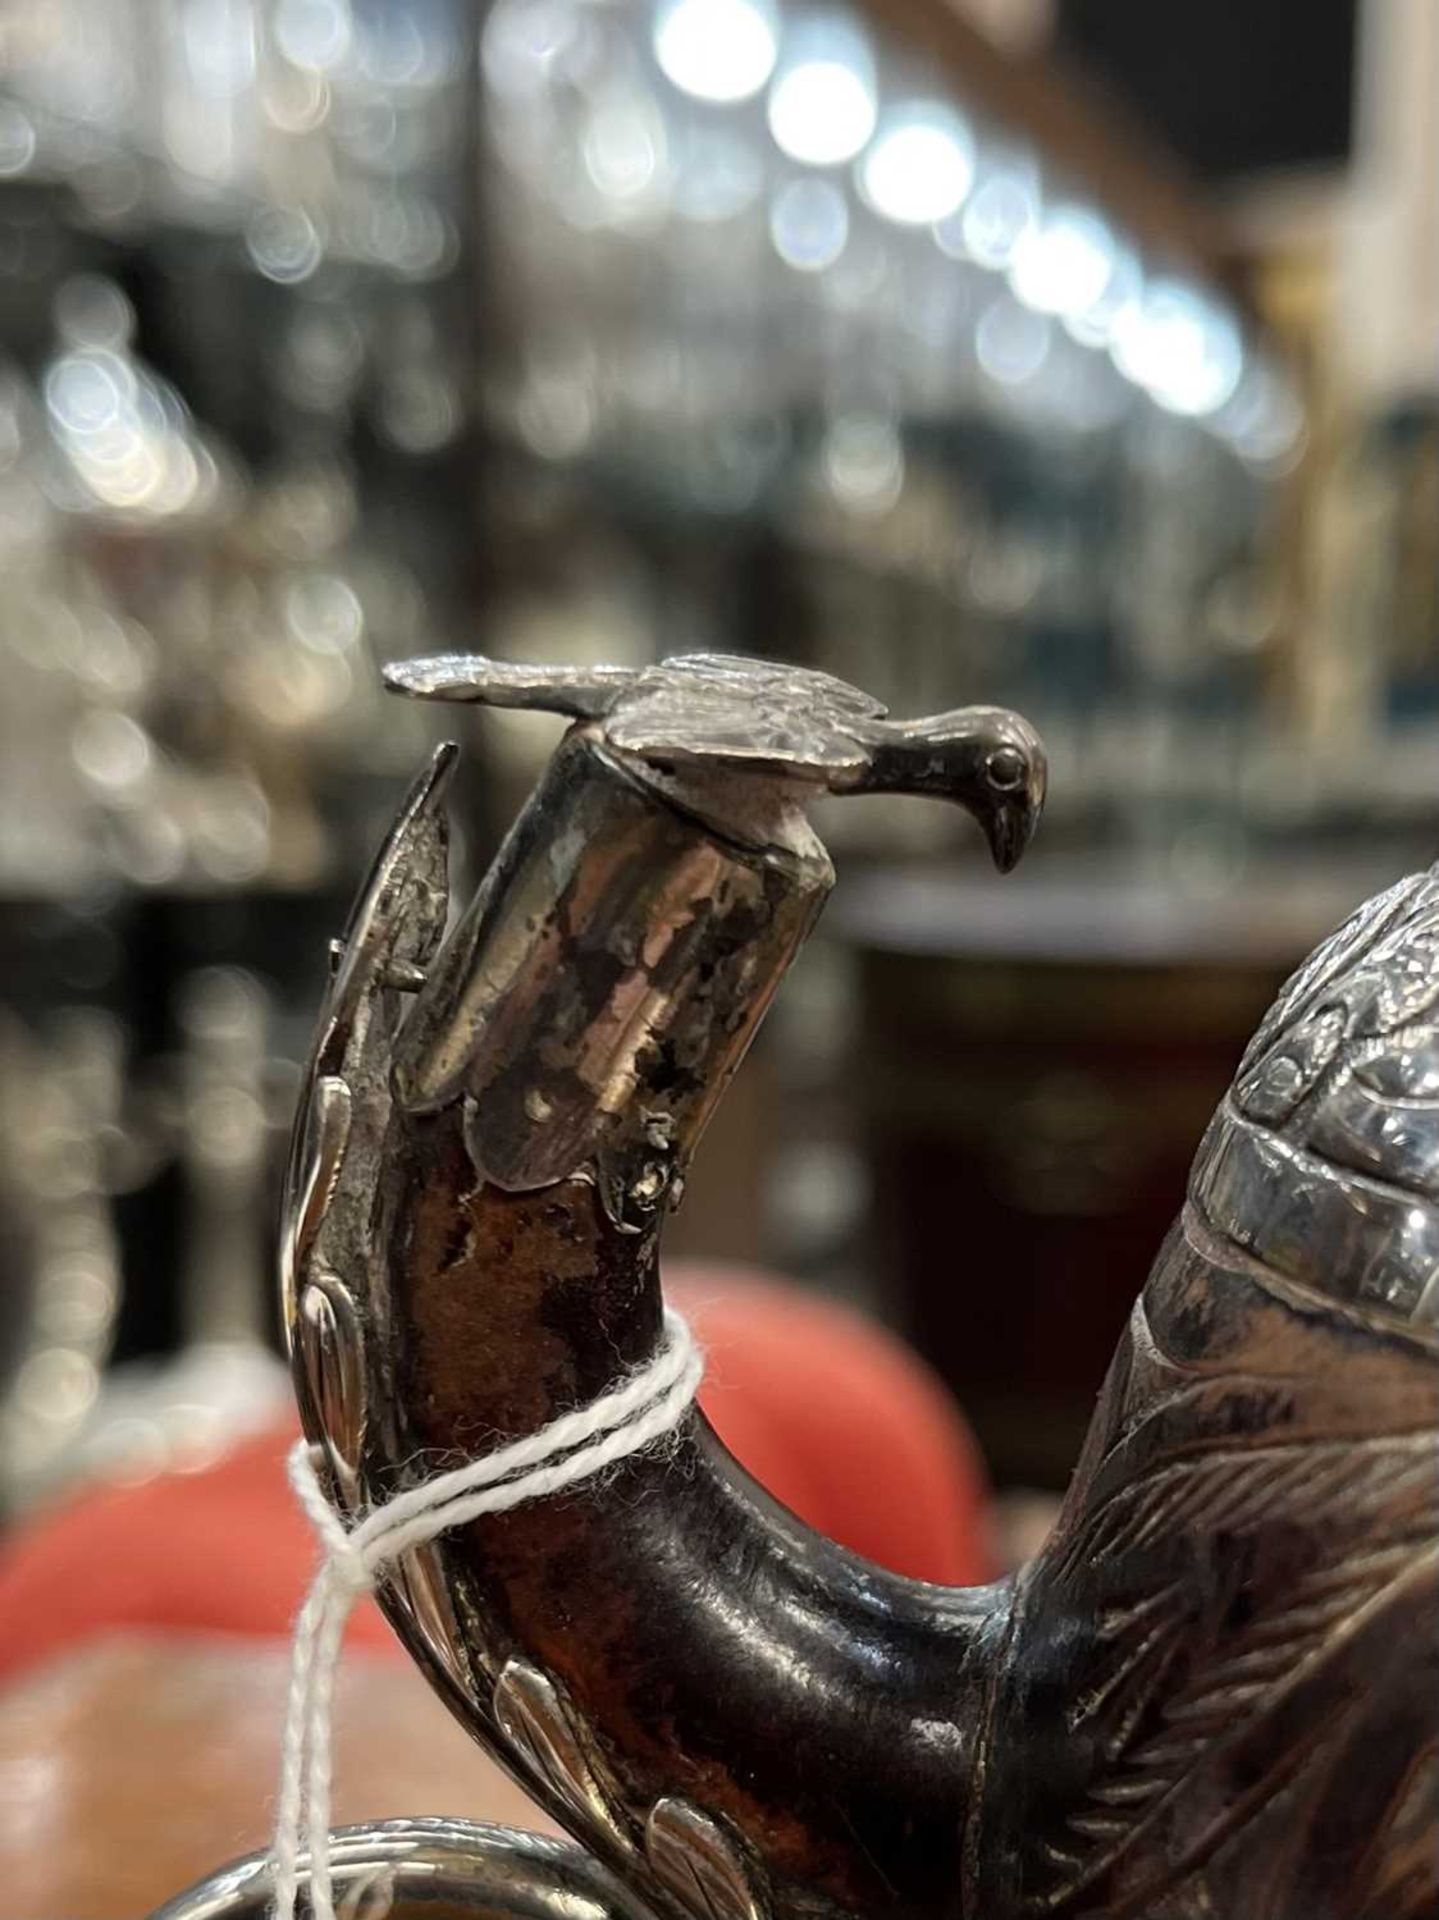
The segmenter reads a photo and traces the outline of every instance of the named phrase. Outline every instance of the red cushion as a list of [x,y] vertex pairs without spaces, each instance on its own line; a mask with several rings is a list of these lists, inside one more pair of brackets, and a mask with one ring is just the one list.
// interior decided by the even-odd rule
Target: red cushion
[[[937,1381],[900,1343],[852,1313],[758,1277],[690,1267],[670,1281],[670,1293],[690,1316],[710,1361],[701,1401],[718,1431],[757,1479],[808,1522],[852,1549],[896,1571],[953,1585],[991,1578],[985,1483],[973,1443],[957,1410]],[[9,1672],[107,1629],[136,1627],[284,1635],[312,1568],[315,1549],[284,1478],[283,1457],[293,1435],[284,1429],[250,1441],[204,1472],[162,1475],[139,1487],[90,1488],[17,1531],[0,1557],[0,1672]],[[375,1607],[357,1609],[353,1634],[377,1646],[395,1645]]]

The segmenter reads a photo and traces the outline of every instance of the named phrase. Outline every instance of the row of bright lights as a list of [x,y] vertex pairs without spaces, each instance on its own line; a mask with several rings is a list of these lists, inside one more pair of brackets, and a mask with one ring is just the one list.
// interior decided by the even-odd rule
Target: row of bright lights
[[1036,167],[1014,162],[980,172],[973,133],[961,115],[942,102],[915,99],[881,111],[874,60],[863,34],[843,16],[819,16],[798,22],[783,34],[771,0],[661,0],[652,31],[655,57],[671,84],[693,97],[724,106],[752,99],[768,86],[766,110],[769,129],[782,153],[805,166],[834,167],[854,162],[858,190],[875,213],[905,227],[932,227],[942,249],[1007,275],[1012,292],[1025,307],[1058,320],[1085,346],[1107,349],[1118,370],[1173,413],[1196,418],[1221,417],[1240,392],[1246,358],[1238,325],[1217,300],[1177,278],[1146,279],[1136,259],[1101,216],[1077,204],[1042,206]]

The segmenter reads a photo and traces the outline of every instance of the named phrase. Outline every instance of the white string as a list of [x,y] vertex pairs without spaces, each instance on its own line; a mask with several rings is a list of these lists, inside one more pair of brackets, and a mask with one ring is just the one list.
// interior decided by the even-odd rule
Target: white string
[[378,1573],[410,1549],[474,1519],[565,1490],[671,1433],[692,1402],[703,1373],[704,1359],[681,1315],[665,1309],[666,1339],[653,1358],[591,1404],[560,1417],[537,1432],[396,1495],[348,1528],[332,1507],[319,1481],[313,1450],[303,1439],[290,1451],[290,1482],[321,1543],[322,1560],[296,1622],[284,1730],[272,1864],[274,1920],[294,1920],[302,1849],[309,1854],[309,1902],[312,1920],[335,1920],[329,1840],[332,1765],[331,1714],[335,1675],[346,1624],[357,1600],[374,1587]]

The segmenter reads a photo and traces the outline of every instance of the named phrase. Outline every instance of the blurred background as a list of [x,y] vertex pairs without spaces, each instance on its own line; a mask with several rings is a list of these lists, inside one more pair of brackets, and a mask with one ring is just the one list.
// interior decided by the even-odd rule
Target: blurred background
[[990,700],[1024,710],[1051,750],[1051,804],[1037,847],[1013,880],[993,880],[966,821],[919,802],[834,806],[821,823],[841,870],[836,899],[713,1130],[669,1242],[676,1256],[764,1267],[860,1307],[913,1341],[958,1397],[998,1488],[1062,1488],[1119,1325],[1177,1204],[1201,1129],[1277,980],[1360,898],[1439,848],[1439,13],[1415,0],[875,0],[851,10],[762,0],[6,0],[0,26],[0,1496],[11,1520],[85,1486],[201,1466],[286,1411],[270,1283],[276,1172],[330,940],[407,779],[442,731],[467,741],[460,832],[470,872],[488,855],[556,738],[551,721],[412,708],[378,693],[382,660],[437,649],[634,665],[685,649],[755,652],[831,670],[909,713]]

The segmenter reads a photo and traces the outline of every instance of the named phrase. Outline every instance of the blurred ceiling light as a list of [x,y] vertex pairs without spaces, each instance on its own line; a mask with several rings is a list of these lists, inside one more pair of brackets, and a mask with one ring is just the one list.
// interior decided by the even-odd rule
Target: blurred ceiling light
[[681,404],[685,377],[684,366],[676,341],[661,329],[658,333],[635,342],[632,348],[617,358],[608,386],[622,397],[625,407],[637,413],[657,415],[674,414]]
[[1043,379],[1048,410],[1056,424],[1080,434],[1097,433],[1112,428],[1122,419],[1136,398],[1134,387],[1122,377],[1105,354],[1083,350],[1058,335],[1052,341]]
[[263,119],[271,126],[286,134],[304,134],[314,131],[327,120],[332,103],[330,84],[323,74],[300,69],[276,61],[263,70],[257,98]]
[[979,364],[988,375],[1005,386],[1018,386],[1033,378],[1044,365],[1050,351],[1052,330],[1049,318],[1003,293],[985,311],[976,328],[975,349]]
[[459,75],[464,59],[459,11],[443,0],[408,0],[403,9],[387,5],[361,7],[355,22],[357,64],[366,77],[383,87],[433,88]]
[[408,280],[432,278],[451,263],[457,242],[450,219],[424,195],[380,190],[342,209],[333,238],[339,252],[366,259]]
[[963,204],[974,176],[974,144],[967,124],[957,113],[937,102],[910,102],[888,111],[881,120],[872,143],[859,164],[860,185],[869,204],[881,215],[901,225],[921,225],[944,221]]
[[193,453],[171,429],[174,423],[157,389],[137,379],[132,364],[104,347],[63,354],[45,375],[44,395],[52,429],[90,502],[118,512],[141,511],[172,513],[187,505],[198,475]]
[[[333,139],[344,152],[372,171],[380,171],[393,161],[403,162],[399,151],[401,122],[392,99],[380,97],[351,106],[333,122]],[[406,115],[407,132],[421,116]],[[396,170],[406,170],[401,163]]]
[[46,1347],[31,1354],[18,1372],[12,1392],[22,1423],[39,1419],[58,1424],[80,1416],[94,1404],[99,1392],[99,1373],[91,1359],[67,1347]]
[[498,0],[486,19],[481,40],[481,62],[485,79],[494,92],[505,98],[527,98],[541,94],[550,84],[556,67],[566,63],[582,37],[577,11],[569,0]]
[[515,407],[515,424],[520,437],[533,452],[548,460],[572,460],[587,451],[596,436],[598,403],[593,357],[582,349],[552,351],[535,356],[523,373]]
[[1243,370],[1243,350],[1236,322],[1211,299],[1179,281],[1163,280],[1153,283],[1143,298],[1125,311],[1116,324],[1110,354],[1123,374],[1148,390],[1159,405],[1176,414],[1198,418],[1217,412],[1234,394]]
[[[271,858],[270,806],[260,785],[244,775],[212,774],[195,783],[188,793],[188,852],[196,868],[205,876],[227,884],[242,885],[263,873]],[[349,685],[349,669],[344,662],[330,661],[335,712],[341,711]]]
[[764,170],[759,151],[740,134],[726,128],[690,127],[683,130],[675,153],[671,193],[675,211],[682,217],[704,224],[731,219],[757,200],[763,186]]
[[365,362],[365,337],[351,309],[307,303],[299,306],[282,338],[275,360],[278,379],[288,400],[306,409],[322,413],[341,409],[349,403]]
[[851,414],[835,418],[824,435],[820,458],[824,482],[835,499],[852,511],[879,514],[895,506],[903,487],[905,468],[903,447],[895,421],[885,415]]
[[261,209],[251,218],[246,233],[246,247],[255,267],[267,278],[284,285],[298,284],[311,276],[320,264],[323,250],[317,229],[307,213],[296,207],[273,206]]
[[432,454],[453,441],[463,421],[461,398],[455,382],[442,369],[418,364],[401,369],[387,378],[379,403],[378,424],[384,437],[402,452],[413,455]]
[[271,28],[277,48],[292,65],[311,71],[327,72],[342,63],[350,51],[352,32],[351,10],[347,0],[279,0],[272,17]]
[[653,29],[653,49],[661,70],[678,89],[697,98],[721,104],[737,103],[755,95],[771,76],[778,51],[778,31],[775,13],[765,0],[662,0]]
[[826,16],[798,24],[786,33],[784,56],[768,97],[768,119],[771,132],[782,152],[799,163],[817,166],[837,165],[853,159],[869,141],[877,119],[877,99],[873,58],[862,32],[842,17]]
[[282,596],[286,627],[299,642],[318,654],[345,653],[358,644],[363,628],[363,613],[358,596],[349,581],[340,575],[319,570],[305,570],[292,577]]
[[186,0],[181,10],[179,38],[188,81],[202,95],[214,99],[236,99],[253,85],[256,67],[256,21],[250,0]]
[[1305,435],[1304,406],[1289,379],[1272,367],[1258,365],[1245,374],[1233,396],[1212,423],[1241,457],[1259,469],[1271,472],[1286,470],[1301,450]]
[[132,364],[109,349],[84,349],[63,355],[45,375],[44,392],[52,429],[67,442],[86,450],[100,446],[102,460],[116,447],[126,452],[140,437],[135,421],[140,390]]
[[616,108],[602,108],[590,118],[583,140],[583,153],[587,172],[596,187],[607,196],[618,199],[628,199],[644,191],[656,173],[656,145],[642,117],[632,114],[622,105]]
[[135,322],[134,308],[118,284],[99,274],[80,274],[67,279],[57,292],[54,309],[56,331],[68,346],[123,348],[133,337]]
[[632,212],[646,210],[664,187],[667,162],[667,144],[664,123],[656,103],[647,93],[617,84],[602,94],[587,117],[581,143],[582,162],[589,180],[607,203]]
[[788,265],[801,271],[818,272],[830,267],[842,254],[849,234],[848,205],[843,191],[830,181],[810,178],[790,181],[778,190],[771,204],[770,231],[776,253]]
[[850,236],[840,260],[815,285],[816,296],[827,309],[856,319],[875,310],[892,297],[897,270],[890,235],[870,224],[855,227],[852,223]]
[[77,721],[71,740],[71,758],[77,769],[92,785],[111,790],[133,787],[152,771],[153,751],[150,737],[132,717],[114,709],[94,708]]
[[66,281],[56,300],[56,321],[63,348],[45,371],[42,386],[47,423],[65,466],[55,477],[54,496],[68,509],[116,514],[126,519],[170,516],[208,505],[218,488],[218,468],[174,389],[130,355],[128,344],[134,314],[121,290],[102,277],[86,275]]
[[1019,300],[1037,312],[1066,316],[1084,315],[1103,298],[1114,271],[1117,249],[1112,229],[1098,215],[1072,205],[1057,207],[1021,236],[1015,246],[1009,268],[1010,286]]
[[1124,323],[1124,317],[1143,300],[1145,283],[1139,260],[1133,252],[1122,248],[1117,251],[1109,279],[1100,298],[1082,312],[1064,314],[1063,323],[1067,331],[1080,345],[1094,349],[1109,347],[1117,328]]
[[1041,207],[1037,169],[1020,166],[1006,166],[993,170],[982,170],[977,184],[959,212],[936,225],[936,239],[942,250],[955,258],[968,258],[992,272],[1007,267],[1021,241],[1036,225]]

